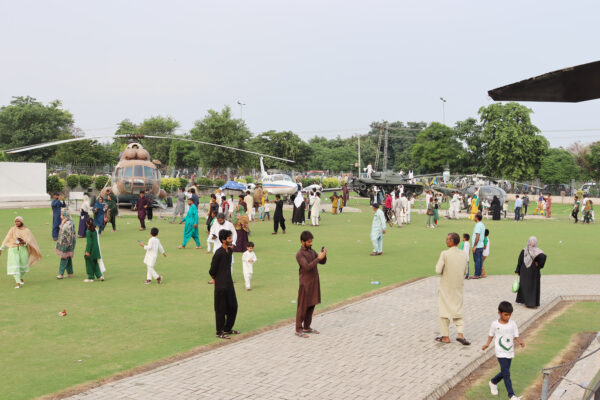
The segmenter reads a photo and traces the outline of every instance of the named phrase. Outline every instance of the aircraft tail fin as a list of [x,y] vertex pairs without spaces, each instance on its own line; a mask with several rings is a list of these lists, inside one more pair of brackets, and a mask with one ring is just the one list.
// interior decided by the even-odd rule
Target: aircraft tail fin
[[262,177],[268,176],[267,175],[267,174],[265,170],[263,161],[263,157],[260,157],[261,176]]

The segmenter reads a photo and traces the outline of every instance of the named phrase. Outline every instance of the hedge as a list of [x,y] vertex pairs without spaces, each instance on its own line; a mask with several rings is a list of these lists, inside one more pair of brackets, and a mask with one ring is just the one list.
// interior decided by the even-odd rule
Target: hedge
[[199,177],[201,178],[197,178],[195,182],[198,185],[204,185],[209,186],[213,185],[213,181],[211,179],[204,177]]
[[167,193],[171,192],[175,190],[181,186],[180,178],[161,178],[160,184],[161,188],[162,189],[166,191]]
[[321,182],[323,188],[335,188],[340,187],[340,183],[338,179],[338,178],[333,177],[331,178],[324,178]]
[[79,175],[79,184],[81,188],[85,191],[86,190],[91,186],[93,182],[93,178],[91,176],[87,175]]
[[101,175],[94,178],[94,185],[97,190],[99,191],[103,189],[106,184],[109,180],[109,178],[105,176]]
[[66,180],[66,183],[68,187],[72,190],[76,188],[79,184],[79,176],[75,174],[71,175],[69,175]]
[[48,175],[46,181],[46,191],[49,193],[60,192],[64,190],[65,184],[65,180],[58,177],[59,176],[53,175]]

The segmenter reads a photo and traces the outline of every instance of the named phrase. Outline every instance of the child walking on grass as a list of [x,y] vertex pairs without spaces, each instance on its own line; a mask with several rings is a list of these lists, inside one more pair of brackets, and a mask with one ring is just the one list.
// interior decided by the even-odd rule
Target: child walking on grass
[[152,279],[156,279],[157,283],[161,284],[163,280],[162,276],[158,275],[154,268],[156,263],[159,251],[164,255],[162,256],[167,257],[166,253],[163,248],[160,241],[157,237],[159,231],[157,227],[153,227],[150,232],[151,237],[149,240],[147,245],[140,241],[138,241],[139,245],[145,249],[146,253],[144,261],[147,267],[147,279],[142,283],[146,284],[150,284],[152,281]]
[[490,246],[489,233],[490,233],[489,229],[485,229],[485,234],[483,242],[484,246],[484,248],[482,258],[482,273],[481,277],[483,278],[487,277],[487,274],[485,268],[485,261],[488,257],[490,253]]
[[242,254],[243,275],[244,277],[246,290],[251,290],[251,280],[253,273],[253,266],[257,259],[256,255],[253,250],[254,248],[254,242],[247,242],[247,250]]
[[487,342],[481,349],[486,350],[489,346],[492,340],[494,340],[496,356],[501,370],[489,383],[490,390],[492,395],[498,395],[498,383],[503,379],[510,400],[520,400],[514,393],[510,375],[510,370],[511,362],[514,357],[514,342],[517,342],[522,347],[526,346],[520,339],[517,324],[512,320],[510,320],[513,310],[512,303],[503,300],[498,307],[498,311],[499,319],[492,322]]

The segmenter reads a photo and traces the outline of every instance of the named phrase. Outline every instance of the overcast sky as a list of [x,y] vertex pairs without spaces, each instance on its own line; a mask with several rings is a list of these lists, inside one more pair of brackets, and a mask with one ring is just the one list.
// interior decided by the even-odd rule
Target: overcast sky
[[[126,118],[136,122],[155,115],[168,115],[179,121],[185,132],[209,110],[231,105],[235,118],[241,116],[237,101],[244,102],[243,117],[254,134],[269,130],[293,130],[305,139],[317,134],[329,137],[365,133],[373,120],[442,122],[441,96],[447,99],[445,123],[452,126],[456,121],[477,115],[478,108],[491,103],[487,90],[561,68],[598,60],[600,1],[557,2],[539,1],[304,1],[300,2],[278,1],[26,1],[0,0],[0,105],[7,105],[13,96],[32,96],[44,102],[59,98],[87,135],[112,135],[118,122]],[[599,101],[595,100],[576,104],[524,103],[535,111],[531,118],[554,146],[565,146],[578,139],[586,143],[600,139]]]

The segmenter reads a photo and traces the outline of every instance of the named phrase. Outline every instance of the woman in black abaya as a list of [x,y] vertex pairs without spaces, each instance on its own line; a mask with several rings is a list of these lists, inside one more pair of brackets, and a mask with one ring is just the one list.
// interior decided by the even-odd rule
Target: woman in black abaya
[[500,220],[501,208],[500,199],[496,196],[494,196],[490,206],[490,209],[492,213],[492,219],[495,220]]
[[520,252],[518,263],[515,273],[520,276],[520,283],[517,295],[516,302],[525,305],[529,308],[535,308],[540,306],[540,281],[541,275],[540,270],[544,267],[546,260],[546,256],[542,250],[537,247],[537,238],[533,236],[529,238],[527,246]]

